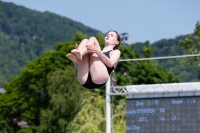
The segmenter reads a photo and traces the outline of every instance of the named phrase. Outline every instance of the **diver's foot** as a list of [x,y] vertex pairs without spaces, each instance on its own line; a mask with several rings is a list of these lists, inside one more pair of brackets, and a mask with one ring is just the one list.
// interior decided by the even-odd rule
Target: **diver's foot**
[[76,50],[78,49],[74,49],[70,52],[73,54],[77,57],[78,62],[82,61],[82,56],[80,52],[81,51]]
[[78,64],[78,61],[75,55],[71,53],[70,53],[65,56],[69,59],[73,62],[73,63]]

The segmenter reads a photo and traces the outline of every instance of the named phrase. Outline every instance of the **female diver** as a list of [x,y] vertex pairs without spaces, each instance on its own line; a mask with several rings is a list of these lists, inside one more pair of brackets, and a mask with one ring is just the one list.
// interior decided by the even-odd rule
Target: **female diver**
[[118,49],[119,46],[121,42],[120,37],[120,36],[116,31],[112,30],[108,32],[107,31],[106,37],[105,35],[104,42],[105,44],[103,49],[101,50],[99,43],[95,37],[91,37],[88,39],[83,39],[79,45],[79,47],[76,43],[76,49],[74,49],[68,54],[65,56],[69,59],[74,63],[77,70],[77,78],[80,84],[84,87],[90,89],[99,88],[105,85],[109,78],[111,73],[116,66],[120,57],[121,53]]

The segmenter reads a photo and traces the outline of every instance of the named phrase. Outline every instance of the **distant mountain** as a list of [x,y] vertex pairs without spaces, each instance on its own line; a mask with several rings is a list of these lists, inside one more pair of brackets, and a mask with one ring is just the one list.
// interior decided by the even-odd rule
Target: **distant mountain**
[[72,20],[66,17],[62,17],[53,13],[47,12],[41,12],[33,10],[28,9],[22,6],[18,6],[12,3],[0,2],[0,24],[2,32],[3,32],[9,35],[16,35],[20,37],[25,36],[24,38],[19,38],[19,43],[27,43],[31,40],[35,40],[36,42],[40,42],[45,41],[45,43],[53,43],[53,44],[59,41],[72,41],[74,36],[74,33],[77,31],[90,35],[95,35],[98,31],[88,27],[78,22]]
[[77,31],[90,36],[95,36],[99,31],[86,26],[79,22],[74,21],[66,17],[62,17],[53,13],[47,12],[41,12],[33,10],[28,9],[22,6],[18,6],[14,4],[0,1],[0,87],[2,87],[4,81],[8,81],[10,77],[18,75],[22,67],[25,67],[25,63],[32,60],[36,57],[41,55],[45,51],[53,49],[54,44],[59,42],[74,41],[74,35]]

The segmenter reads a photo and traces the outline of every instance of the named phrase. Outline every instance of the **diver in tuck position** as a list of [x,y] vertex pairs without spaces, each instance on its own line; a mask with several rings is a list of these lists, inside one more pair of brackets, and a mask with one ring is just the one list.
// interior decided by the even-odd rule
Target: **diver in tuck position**
[[84,87],[90,89],[99,88],[105,85],[109,78],[111,73],[116,66],[120,57],[121,53],[118,49],[119,46],[121,42],[120,37],[120,36],[116,31],[112,30],[108,32],[107,33],[104,39],[105,39],[105,45],[102,51],[101,49],[98,41],[95,37],[91,37],[88,39],[83,39],[79,45],[80,46],[76,45],[76,49],[71,50],[71,53],[67,54],[66,57],[71,60],[75,64],[77,72],[77,78],[80,84]]

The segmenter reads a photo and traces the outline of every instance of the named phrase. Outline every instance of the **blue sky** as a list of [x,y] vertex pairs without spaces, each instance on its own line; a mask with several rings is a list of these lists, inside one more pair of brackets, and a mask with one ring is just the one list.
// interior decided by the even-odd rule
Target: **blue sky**
[[103,32],[113,29],[120,33],[127,32],[129,33],[130,37],[127,43],[144,42],[148,40],[151,44],[161,39],[166,39],[175,38],[176,36],[189,34],[194,32],[195,25],[200,19],[200,0],[47,0],[1,0],[5,2],[10,2],[35,10],[43,12],[45,11],[49,11],[82,23],[85,25]]

